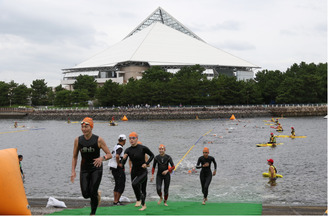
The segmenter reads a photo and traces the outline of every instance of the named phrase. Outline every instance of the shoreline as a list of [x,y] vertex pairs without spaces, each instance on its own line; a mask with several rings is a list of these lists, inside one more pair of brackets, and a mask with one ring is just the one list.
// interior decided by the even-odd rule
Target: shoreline
[[30,109],[0,108],[0,119],[8,118],[12,119],[16,118],[34,120],[65,120],[78,121],[88,116],[96,120],[110,121],[113,117],[117,120],[122,119],[125,115],[130,120],[163,120],[196,119],[210,119],[229,118],[233,115],[239,119],[243,118],[266,117],[270,118],[287,117],[327,116],[327,104],[316,105],[266,105],[222,106],[198,107],[173,107],[151,108],[100,108],[96,109],[92,108],[86,109]]
[[[320,206],[316,205],[312,206],[300,205],[295,206],[287,205],[262,205],[262,215],[323,215],[327,209],[327,206]],[[65,208],[46,207],[48,200],[47,198],[28,198],[28,200],[31,210],[32,215],[41,215],[50,214],[57,211],[61,211]],[[67,209],[74,209],[86,207],[90,207],[89,199],[59,199],[67,205]],[[102,200],[100,206],[101,207],[106,207],[113,206],[112,201],[108,200]],[[129,204],[128,202],[123,204]]]

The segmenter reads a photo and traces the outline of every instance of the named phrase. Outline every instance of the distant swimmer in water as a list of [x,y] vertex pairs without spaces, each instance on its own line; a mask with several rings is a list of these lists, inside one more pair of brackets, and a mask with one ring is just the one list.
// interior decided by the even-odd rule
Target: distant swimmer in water
[[[104,140],[100,137],[92,133],[93,126],[93,122],[92,118],[86,117],[81,123],[81,131],[84,134],[74,139],[74,147],[73,151],[72,164],[71,181],[73,184],[76,177],[76,173],[75,169],[77,164],[78,158],[78,153],[80,152],[82,159],[81,158],[80,177],[80,185],[82,194],[85,199],[90,198],[91,211],[90,215],[95,215],[98,206],[100,202],[101,197],[98,191],[99,186],[102,178],[103,168],[102,162],[106,160],[113,158]],[[100,157],[100,149],[101,149],[107,154]]]
[[17,128],[18,126],[18,124],[16,120],[14,123],[14,127]]
[[[161,188],[162,188],[162,182],[164,182],[164,206],[168,206],[167,202],[169,194],[169,189],[170,181],[171,177],[170,174],[175,168],[174,164],[170,155],[165,154],[166,149],[164,145],[160,143],[159,150],[159,155],[155,156],[152,169],[152,176],[150,180],[152,182],[154,179],[154,174],[156,166],[158,164],[158,168],[156,178],[156,186],[157,194],[159,195],[160,199],[157,204],[160,204],[163,200]],[[170,169],[169,167],[170,164]]]
[[[123,166],[125,164],[127,159],[131,159],[132,164],[131,177],[132,185],[135,195],[137,201],[135,205],[137,207],[142,205],[141,212],[147,208],[145,201],[146,196],[147,176],[148,172],[147,171],[147,167],[153,159],[154,155],[149,148],[143,145],[137,144],[138,140],[138,135],[135,131],[129,134],[129,139],[131,146],[125,150],[122,162]],[[145,162],[145,154],[149,154],[149,158],[147,162]]]
[[[201,168],[200,177],[201,184],[203,196],[203,200],[202,204],[205,205],[205,204],[208,199],[207,200],[208,193],[208,189],[212,179],[213,178],[211,177],[216,175],[217,164],[214,158],[215,157],[209,156],[209,148],[205,147],[204,146],[203,152],[203,156],[199,157],[198,161],[197,162],[196,168],[199,169]],[[214,163],[214,169],[213,174],[211,171],[211,163]]]

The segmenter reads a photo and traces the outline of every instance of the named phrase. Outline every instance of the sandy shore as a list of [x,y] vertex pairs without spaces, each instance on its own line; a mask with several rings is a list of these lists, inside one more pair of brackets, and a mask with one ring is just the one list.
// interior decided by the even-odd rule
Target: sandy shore
[[[327,210],[327,206],[279,206],[263,205],[262,215],[323,215],[326,210]],[[32,198],[28,199],[31,209],[32,215],[44,215],[52,213],[57,211],[61,211],[64,209],[60,208],[50,207],[46,208],[47,203],[48,199],[39,199]],[[64,201],[68,209],[82,208],[88,206],[89,206],[89,200],[75,199],[62,199],[59,201]],[[102,201],[100,206],[112,206],[112,201]]]

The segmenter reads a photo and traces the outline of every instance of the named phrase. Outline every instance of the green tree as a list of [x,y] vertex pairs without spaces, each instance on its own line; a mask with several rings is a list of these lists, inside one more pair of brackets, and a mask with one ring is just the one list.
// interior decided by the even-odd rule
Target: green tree
[[9,84],[6,83],[2,81],[0,81],[0,106],[8,106],[10,104],[9,97],[9,92],[10,88]]
[[10,105],[9,103],[10,107],[12,104],[13,99],[15,96],[14,90],[19,84],[14,82],[13,79],[10,83],[8,83],[9,87],[9,91],[8,93]]
[[73,85],[74,90],[80,91],[81,90],[87,90],[87,94],[90,100],[94,99],[97,89],[97,83],[94,77],[86,75],[79,75],[76,79],[76,80]]
[[243,81],[242,98],[242,99],[243,104],[260,104],[262,103],[262,99],[261,92],[258,87],[255,81],[250,79],[249,80]]
[[65,88],[63,88],[63,86],[61,84],[55,87],[55,92],[59,92],[60,91],[65,90]]
[[47,97],[48,101],[49,106],[50,105],[54,105],[54,101],[56,96],[55,92],[54,92],[52,87],[48,87]]
[[128,105],[135,105],[140,104],[142,103],[139,98],[140,98],[140,88],[139,81],[134,79],[135,78],[131,78],[127,81],[129,82],[125,85],[124,86],[122,94],[122,103]]
[[108,106],[119,105],[121,104],[121,95],[123,90],[123,86],[117,83],[112,81],[113,80],[109,80],[104,83],[104,86],[98,88],[96,96],[100,105],[103,106],[110,107]]
[[30,88],[29,90],[25,84],[20,84],[22,85],[19,85],[15,88],[14,88],[12,92],[13,92],[12,101],[12,105],[28,105],[28,98],[30,94]]
[[309,103],[326,102],[326,92],[324,95],[324,90],[327,91],[327,83],[322,80],[327,79],[327,70],[323,64],[317,65],[313,63],[307,64],[304,61],[299,64],[293,64],[290,68],[289,67],[284,75],[284,79],[282,83],[279,88],[278,102],[283,103]]
[[256,80],[259,89],[260,89],[262,97],[263,97],[263,102],[268,104],[270,103],[274,103],[279,93],[278,94],[278,89],[284,78],[283,73],[278,70],[274,71],[262,70],[264,71],[258,72],[256,73],[255,82]]
[[165,71],[160,68],[162,67],[151,67],[151,68],[144,72],[142,78],[139,82],[141,91],[141,95],[142,103],[145,104],[155,105],[160,104],[167,104],[168,102],[168,95],[169,93],[168,84],[173,76],[173,74]]
[[184,104],[192,105],[196,105],[202,98],[203,90],[201,87],[201,83],[202,81],[208,79],[205,77],[207,76],[202,74],[205,69],[199,65],[193,65],[195,66],[184,67],[179,70],[173,77],[170,84],[174,101]]
[[36,106],[44,105],[48,105],[48,100],[47,96],[48,90],[47,84],[44,79],[36,79],[38,80],[34,80],[31,85],[32,92],[31,93],[32,104]]
[[72,91],[71,96],[71,100],[74,105],[83,106],[87,106],[88,104],[89,97],[88,95],[88,91],[87,89],[83,89],[81,90],[76,90]]
[[71,91],[67,90],[63,89],[65,90],[63,90],[56,92],[56,96],[54,100],[54,105],[56,106],[60,106],[67,107],[71,106]]

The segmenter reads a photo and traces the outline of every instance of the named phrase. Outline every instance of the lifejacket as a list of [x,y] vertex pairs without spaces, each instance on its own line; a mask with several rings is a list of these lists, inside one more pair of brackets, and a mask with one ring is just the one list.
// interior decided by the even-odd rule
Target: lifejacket
[[[273,167],[274,173],[273,178],[276,178],[277,169],[276,168],[274,165],[269,166],[272,167]],[[269,172],[269,173],[271,177],[271,172],[269,167]]]

